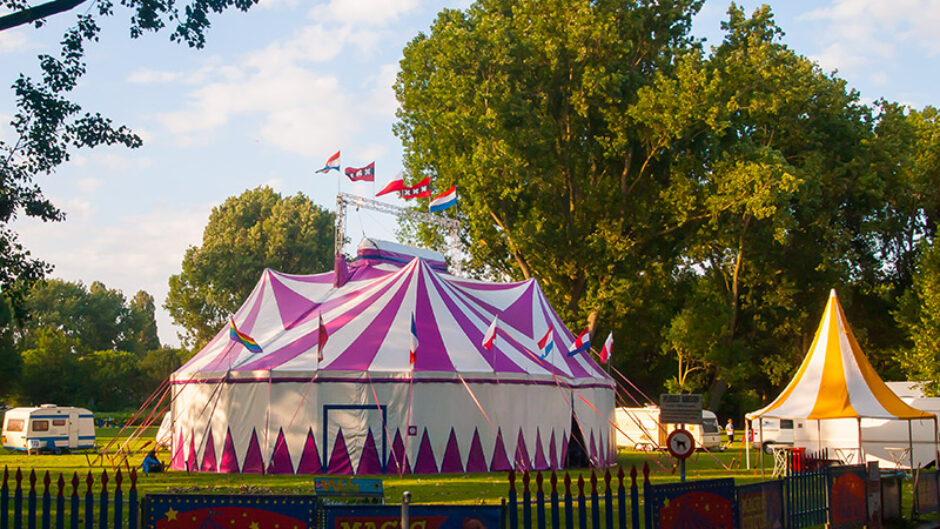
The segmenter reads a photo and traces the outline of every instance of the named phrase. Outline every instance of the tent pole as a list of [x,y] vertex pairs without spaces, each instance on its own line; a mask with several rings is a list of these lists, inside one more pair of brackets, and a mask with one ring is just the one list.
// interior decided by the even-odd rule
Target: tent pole
[[865,456],[863,448],[862,439],[861,417],[857,417],[858,432],[858,436],[859,458],[859,464],[864,464],[865,460]]
[[909,433],[909,450],[910,456],[909,454],[910,466],[912,474],[914,470],[914,458],[912,428],[912,419],[908,419]]
[[817,421],[817,450],[821,452],[821,421],[819,418]]
[[763,425],[762,417],[759,417],[759,436],[760,440],[759,459],[759,463],[761,470],[761,476],[763,480],[765,477],[764,452],[764,443],[763,432],[762,423]]
[[745,415],[745,431],[744,436],[746,459],[746,469],[750,470],[751,466],[750,461],[750,442],[748,433],[749,431],[749,418]]
[[937,415],[934,413],[932,417],[934,425],[934,439],[933,437],[935,448],[935,468],[940,467],[940,435],[938,435],[938,422]]

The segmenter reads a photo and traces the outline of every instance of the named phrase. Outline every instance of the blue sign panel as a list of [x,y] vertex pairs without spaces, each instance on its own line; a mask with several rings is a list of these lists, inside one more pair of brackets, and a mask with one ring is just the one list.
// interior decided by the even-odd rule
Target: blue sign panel
[[[410,505],[409,510],[409,529],[501,529],[503,521],[503,506],[483,506],[461,505],[456,506],[434,505]],[[323,529],[400,529],[401,521],[401,506],[325,506],[323,514],[325,523]]]
[[675,529],[695,527],[706,527],[710,529],[734,529],[737,509],[734,479],[720,479],[645,486],[647,528],[655,529]]
[[148,494],[143,503],[145,528],[154,529],[311,529],[316,527],[316,498],[311,496],[204,495],[188,494]]
[[738,519],[740,529],[782,529],[785,523],[783,505],[783,482],[779,480],[766,482],[737,486]]

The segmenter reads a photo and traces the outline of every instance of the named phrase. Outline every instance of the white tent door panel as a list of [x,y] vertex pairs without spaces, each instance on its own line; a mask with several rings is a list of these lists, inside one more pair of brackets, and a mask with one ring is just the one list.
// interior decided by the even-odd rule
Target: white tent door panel
[[342,430],[343,440],[354,472],[358,467],[370,431],[383,469],[386,465],[389,442],[386,435],[387,411],[385,406],[378,407],[374,405],[353,405],[333,404],[323,406],[323,416],[326,427],[324,432],[323,469],[328,468],[335,448],[338,435]]

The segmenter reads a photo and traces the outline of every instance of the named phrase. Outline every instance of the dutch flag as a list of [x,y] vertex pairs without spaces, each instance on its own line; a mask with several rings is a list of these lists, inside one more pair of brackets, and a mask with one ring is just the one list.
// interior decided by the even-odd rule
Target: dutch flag
[[416,361],[416,352],[419,345],[414,313],[412,313],[411,318],[411,345],[409,353],[409,360],[412,367],[413,367]]
[[553,333],[553,324],[550,324],[549,328],[543,337],[539,340],[537,344],[541,352],[540,358],[544,359],[549,355],[552,350],[554,346]]
[[430,212],[436,212],[444,210],[456,205],[457,199],[456,184],[449,189],[436,197],[430,202]]
[[340,171],[340,151],[338,151],[328,159],[324,167],[316,171],[316,173],[327,173],[331,170]]
[[589,329],[587,326],[578,336],[567,353],[567,356],[571,357],[583,352],[589,350],[591,346]]

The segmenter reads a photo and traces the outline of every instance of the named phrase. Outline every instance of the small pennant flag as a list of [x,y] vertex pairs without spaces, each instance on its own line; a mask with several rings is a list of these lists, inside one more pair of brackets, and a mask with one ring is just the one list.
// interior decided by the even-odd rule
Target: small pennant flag
[[543,337],[537,343],[540,350],[541,351],[540,358],[544,359],[548,356],[554,347],[553,330],[553,324],[550,323],[550,325],[547,331]]
[[414,313],[412,313],[411,318],[411,346],[409,356],[410,364],[414,366],[416,359],[416,351],[419,345],[415,320]]
[[324,357],[323,356],[323,350],[328,340],[328,333],[322,319],[322,314],[319,315],[318,334],[318,362],[322,362]]
[[240,343],[251,353],[263,353],[262,349],[258,343],[254,339],[238,330],[233,319],[230,318],[230,340],[234,342]]
[[566,355],[571,357],[583,352],[589,350],[591,346],[589,329],[587,326],[578,336]]
[[340,151],[338,151],[328,159],[324,167],[316,171],[316,173],[327,173],[332,170],[340,171]]
[[611,332],[606,339],[602,349],[599,356],[601,362],[606,364],[609,360],[612,353],[613,337]]
[[375,194],[379,196],[386,194],[397,191],[402,191],[404,187],[403,175],[402,172],[398,172],[393,178],[391,182],[385,186],[382,190]]
[[432,213],[448,209],[457,204],[457,197],[456,184],[449,189],[436,197],[430,202],[429,208]]
[[484,335],[482,345],[487,351],[491,351],[495,341],[497,335],[498,323],[498,316],[494,316],[494,318],[491,324]]
[[422,180],[413,186],[406,186],[401,189],[400,193],[400,197],[407,200],[415,198],[425,198],[430,197],[430,177],[427,177]]
[[375,162],[371,162],[369,165],[359,168],[346,167],[345,172],[346,176],[352,181],[367,181],[372,182],[374,181],[375,167]]

